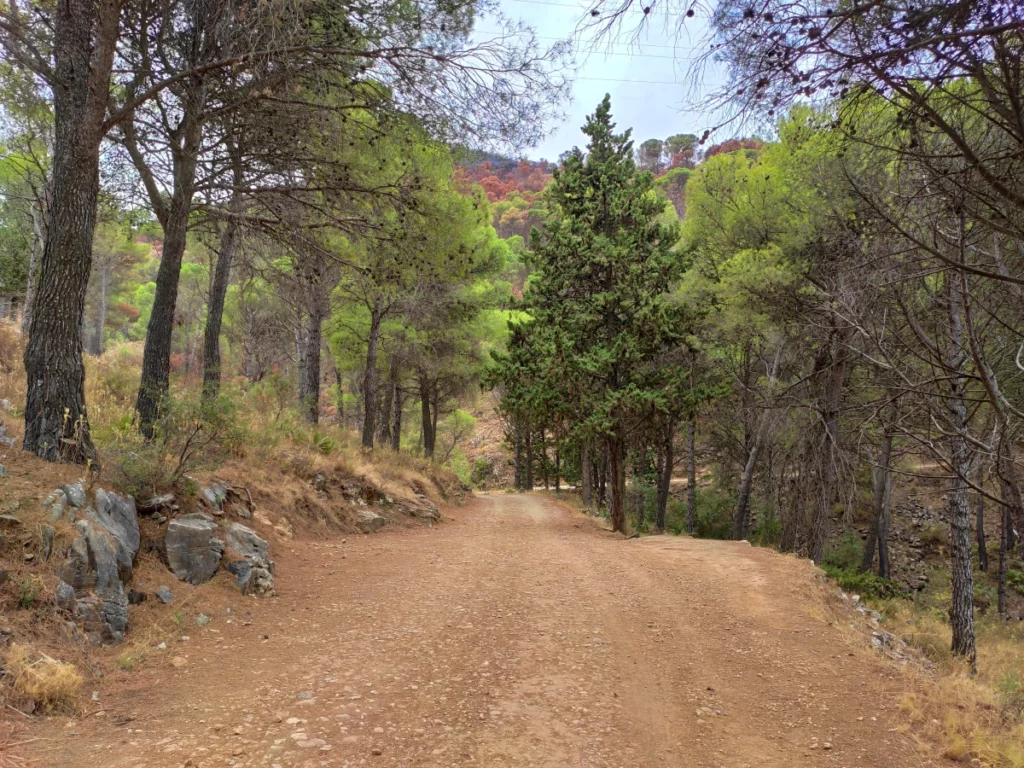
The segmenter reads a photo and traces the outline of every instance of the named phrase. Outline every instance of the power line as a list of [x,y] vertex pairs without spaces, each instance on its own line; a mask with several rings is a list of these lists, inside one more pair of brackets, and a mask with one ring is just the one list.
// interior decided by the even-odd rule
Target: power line
[[[682,46],[655,44],[635,43],[625,45],[627,46],[632,45],[639,49],[651,49],[678,50]],[[561,37],[538,35],[533,35],[536,39],[541,40],[555,42],[572,42],[571,36],[565,37]],[[498,37],[508,34],[508,31],[493,31],[473,30],[477,34],[483,36]],[[604,46],[598,47],[596,46],[591,49],[594,52],[599,52],[605,50]],[[612,54],[615,55],[633,55],[627,52],[623,54]],[[622,47],[621,43],[618,47]]]

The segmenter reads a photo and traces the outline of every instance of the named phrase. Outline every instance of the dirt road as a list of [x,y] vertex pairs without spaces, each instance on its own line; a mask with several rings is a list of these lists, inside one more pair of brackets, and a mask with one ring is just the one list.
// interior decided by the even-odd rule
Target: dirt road
[[[79,721],[51,720],[26,734],[37,765],[122,768],[184,766],[394,766],[516,768],[815,766],[901,768],[928,764],[892,726],[902,676],[837,629],[806,564],[743,544],[656,537],[625,541],[537,496],[494,496],[477,499],[439,527],[340,541],[296,542],[279,556],[279,599],[264,601],[237,598],[230,616],[224,607],[204,630],[195,630],[120,683],[106,685],[101,694],[102,714]],[[188,659],[180,669],[168,664],[173,655]]]

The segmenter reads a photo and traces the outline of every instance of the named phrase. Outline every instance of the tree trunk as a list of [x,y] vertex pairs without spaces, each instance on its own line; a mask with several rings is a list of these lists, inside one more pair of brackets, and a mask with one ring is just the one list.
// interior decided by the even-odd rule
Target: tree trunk
[[555,449],[554,476],[554,486],[557,494],[560,492],[561,468],[560,450],[558,445],[556,442]]
[[[165,206],[159,189],[152,185],[147,185],[154,209],[165,213],[160,217],[164,235],[164,244],[156,280],[155,295],[144,348],[141,380],[137,403],[141,432],[147,437],[152,437],[154,424],[169,389],[169,373],[175,315],[181,267],[187,243],[187,235],[195,184],[195,173],[202,135],[201,113],[204,107],[204,87],[199,85],[199,93],[191,94],[181,124],[181,146],[172,148],[174,190],[169,204]],[[149,172],[144,159],[140,162],[137,151],[131,153],[141,174],[145,177]],[[319,349],[314,355],[319,358]]]
[[598,472],[598,506],[601,508],[606,508],[608,499],[608,493],[607,484],[609,461],[607,441],[603,447],[602,456]]
[[82,325],[88,280],[91,267],[99,182],[99,157],[122,0],[61,0],[52,10],[54,78],[51,85],[54,115],[52,178],[52,196],[47,213],[47,232],[29,324],[29,338],[24,357],[27,380],[24,449],[50,461],[84,462],[95,459],[85,404]]
[[811,528],[810,557],[816,564],[820,564],[824,551],[836,480],[839,457],[839,419],[849,354],[849,340],[854,330],[844,325],[834,333],[834,351],[831,357],[831,368],[826,378],[822,401],[823,444],[821,448],[820,460],[823,464],[819,477],[820,482],[818,499]]
[[[229,284],[231,268],[238,237],[238,222],[234,216],[230,216],[225,223],[221,236],[214,274],[211,282],[203,350],[203,398],[214,399],[219,393],[222,372],[221,368],[220,339],[225,301]],[[244,210],[244,203],[240,194],[236,192],[231,200],[230,207],[231,214],[241,214]],[[240,183],[236,178],[236,184]]]
[[528,492],[534,490],[534,454],[532,440],[532,427],[528,426],[525,432],[525,454],[526,458],[525,475],[525,487]]
[[421,406],[422,428],[423,446],[425,458],[433,459],[435,447],[435,435],[433,427],[434,422],[431,412],[431,390],[430,383],[426,376],[420,374],[419,383]]
[[301,342],[302,352],[300,356],[299,369],[298,403],[300,412],[307,422],[316,425],[319,420],[320,382],[320,366],[323,318],[319,310],[310,314],[301,332]]
[[547,445],[546,430],[542,426],[540,433],[540,464],[542,472],[542,478],[545,490],[549,490],[549,476],[547,450]]
[[514,417],[514,435],[514,484],[516,492],[520,492],[525,489],[523,465],[523,443],[522,430],[520,425],[521,421],[519,417]]
[[1000,539],[998,577],[998,610],[1000,615],[1004,620],[1008,618],[1007,597],[1007,577],[1009,552],[1012,547],[1011,536],[1012,521],[1009,506],[1003,505],[1001,511]]
[[689,421],[687,441],[688,455],[688,476],[687,499],[686,529],[688,533],[693,534],[695,527],[696,499],[696,463],[695,450],[696,428],[696,417],[694,414]]
[[755,438],[753,444],[749,450],[739,488],[736,509],[734,514],[733,539],[738,540],[746,539],[749,532],[752,485],[755,468],[760,447],[760,442]]
[[[876,548],[880,554],[879,575],[884,578],[888,577],[887,546],[888,523],[887,516],[888,498],[890,486],[890,468],[893,436],[887,427],[884,435],[877,466],[872,467],[873,499],[873,514],[870,532],[865,547],[860,570],[866,572],[872,570]],[[887,556],[881,555],[884,550]],[[882,560],[886,561],[883,568]]]
[[391,446],[394,451],[398,452],[401,446],[402,422],[404,403],[404,395],[400,387],[396,385],[394,395],[393,418],[393,425],[391,435]]
[[105,323],[108,306],[108,295],[110,271],[110,265],[104,264],[100,269],[100,291],[99,302],[90,353],[97,356],[102,355],[104,344],[104,335]]
[[383,397],[377,439],[379,443],[386,446],[391,444],[392,411],[396,398],[398,366],[393,356],[390,362],[386,389]]
[[592,511],[593,507],[593,487],[592,464],[590,448],[589,444],[585,440],[581,444],[580,462],[581,470],[581,492],[583,508],[588,513]]
[[367,450],[371,450],[374,443],[377,407],[376,386],[376,365],[381,323],[383,318],[383,298],[378,295],[371,310],[371,316],[367,347],[366,367],[363,385],[364,411],[364,419],[362,433],[362,447]]
[[617,435],[608,437],[606,441],[608,450],[609,463],[611,506],[610,515],[613,531],[626,534],[625,449],[623,442]]
[[343,429],[345,424],[344,417],[345,412],[344,405],[344,393],[342,372],[336,365],[334,369],[336,379],[337,397],[336,405],[338,414],[338,423]]
[[665,528],[667,508],[674,462],[674,444],[675,425],[670,423],[665,427],[660,461],[661,465],[658,477],[657,504],[655,515],[655,527],[660,532],[664,532]]
[[[975,503],[976,520],[975,523],[978,554],[979,569],[983,572],[988,572],[989,566],[984,524],[984,512],[985,508],[984,497],[983,493],[977,493]],[[976,481],[979,488],[982,487],[982,472],[979,470]]]
[[947,301],[949,312],[950,338],[946,362],[947,369],[961,375],[948,379],[949,395],[946,404],[949,412],[950,432],[950,464],[954,475],[950,502],[951,557],[951,593],[950,619],[952,630],[952,653],[966,660],[973,672],[976,666],[976,651],[973,606],[973,567],[971,553],[971,531],[972,525],[967,478],[970,471],[970,456],[966,438],[968,417],[966,398],[966,383],[962,375],[966,361],[964,350],[964,306],[958,283],[962,276],[955,272],[947,275]]

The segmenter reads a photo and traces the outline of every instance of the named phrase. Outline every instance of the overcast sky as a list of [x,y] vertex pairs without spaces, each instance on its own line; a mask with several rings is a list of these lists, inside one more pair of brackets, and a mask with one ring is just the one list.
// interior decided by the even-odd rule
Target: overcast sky
[[[523,153],[533,159],[556,160],[561,153],[585,142],[579,128],[607,92],[611,94],[613,115],[620,130],[632,126],[637,144],[648,138],[664,138],[677,133],[701,134],[714,119],[700,110],[700,96],[722,82],[719,70],[707,70],[703,83],[694,85],[686,80],[694,49],[700,42],[706,29],[695,19],[681,36],[676,34],[675,21],[655,12],[635,42],[630,42],[635,36],[626,32],[610,44],[594,45],[596,35],[580,30],[593,6],[574,0],[500,0],[502,13],[510,19],[524,22],[536,30],[541,43],[552,44],[558,39],[574,39],[577,70],[571,103],[564,105],[565,122],[550,126],[551,134],[538,146]],[[494,21],[485,17],[476,25],[480,37],[498,28]]]

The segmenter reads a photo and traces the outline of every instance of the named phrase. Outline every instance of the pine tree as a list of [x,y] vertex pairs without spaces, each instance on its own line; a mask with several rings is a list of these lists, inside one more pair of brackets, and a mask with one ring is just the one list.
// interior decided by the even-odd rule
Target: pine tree
[[627,442],[646,412],[673,393],[667,391],[654,363],[661,352],[681,339],[686,326],[686,313],[671,304],[667,294],[683,265],[674,249],[679,231],[659,222],[667,204],[654,193],[652,174],[636,170],[630,133],[615,134],[607,95],[582,130],[589,139],[586,153],[577,148],[567,155],[548,193],[553,217],[530,238],[536,272],[524,302],[534,328],[534,348],[546,352],[540,366],[541,378],[552,393],[567,393],[581,438],[605,441],[610,459],[612,524],[615,531],[625,532],[625,463]]

